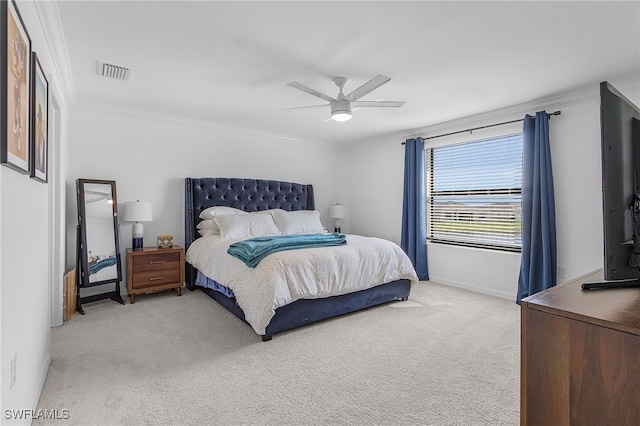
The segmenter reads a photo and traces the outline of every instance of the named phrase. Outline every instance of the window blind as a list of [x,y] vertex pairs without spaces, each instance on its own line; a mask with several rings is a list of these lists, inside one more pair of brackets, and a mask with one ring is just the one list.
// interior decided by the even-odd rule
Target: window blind
[[427,225],[428,241],[510,251],[520,251],[521,245],[522,134],[516,134],[501,137],[427,149]]

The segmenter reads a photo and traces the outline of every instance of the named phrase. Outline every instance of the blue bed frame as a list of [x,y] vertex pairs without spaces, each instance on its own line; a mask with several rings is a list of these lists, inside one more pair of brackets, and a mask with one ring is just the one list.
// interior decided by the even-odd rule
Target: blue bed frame
[[[227,206],[250,212],[279,208],[289,211],[298,210],[315,210],[313,186],[280,181],[234,178],[185,178],[185,250],[199,237],[196,226],[201,220],[198,215],[205,209],[212,206]],[[261,338],[264,342],[272,339],[273,334],[307,324],[396,300],[407,300],[410,293],[410,280],[398,280],[388,283],[383,283],[372,288],[348,294],[318,299],[302,299],[277,309]],[[234,298],[230,298],[217,291],[196,286],[197,269],[186,262],[185,267],[186,286],[191,290],[199,288],[224,307],[246,323],[244,313],[237,304]]]

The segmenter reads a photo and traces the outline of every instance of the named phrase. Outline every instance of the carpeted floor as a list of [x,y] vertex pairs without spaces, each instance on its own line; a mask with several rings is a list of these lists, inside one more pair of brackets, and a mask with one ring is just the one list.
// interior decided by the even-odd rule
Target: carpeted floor
[[61,327],[52,329],[51,365],[37,409],[68,410],[68,420],[34,421],[34,425],[388,425],[518,425],[519,417],[520,310],[514,302],[424,281],[414,286],[409,300],[385,305],[275,335],[271,342],[264,342],[247,326],[201,292],[184,290],[180,298],[172,291],[138,296],[134,305],[103,301],[85,305],[86,316],[77,315]]

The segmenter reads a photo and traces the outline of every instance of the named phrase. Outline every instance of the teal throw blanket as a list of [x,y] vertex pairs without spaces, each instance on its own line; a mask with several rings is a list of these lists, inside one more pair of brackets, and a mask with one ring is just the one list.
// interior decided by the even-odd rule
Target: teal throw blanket
[[95,264],[91,266],[90,267],[90,274],[92,274],[96,273],[102,269],[116,264],[118,262],[117,261],[116,257],[109,257],[104,259],[100,260]]
[[346,244],[346,235],[338,233],[318,233],[316,234],[300,234],[257,237],[237,242],[230,245],[227,251],[229,254],[241,260],[248,266],[254,268],[258,265],[260,261],[270,254],[281,251],[305,248],[336,246]]

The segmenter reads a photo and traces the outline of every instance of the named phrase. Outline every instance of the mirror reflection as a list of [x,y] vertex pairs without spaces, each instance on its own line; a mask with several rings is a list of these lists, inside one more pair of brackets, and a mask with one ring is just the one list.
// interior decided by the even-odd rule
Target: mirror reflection
[[111,185],[96,183],[85,183],[84,187],[85,209],[86,243],[89,283],[118,279],[117,266],[117,258],[115,242],[114,213],[114,203]]

